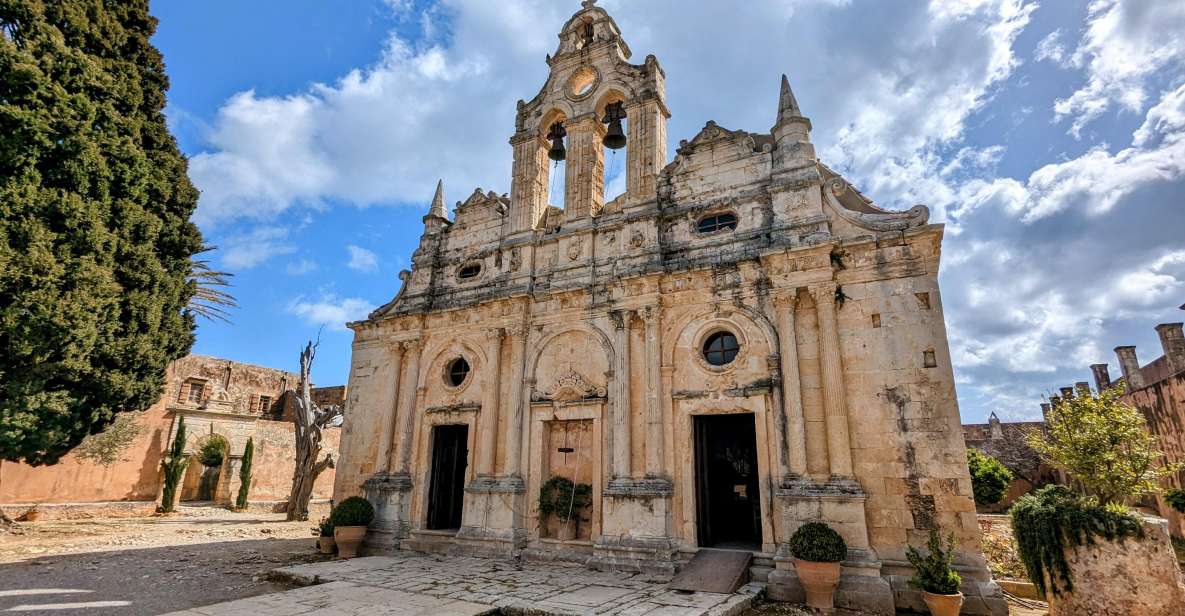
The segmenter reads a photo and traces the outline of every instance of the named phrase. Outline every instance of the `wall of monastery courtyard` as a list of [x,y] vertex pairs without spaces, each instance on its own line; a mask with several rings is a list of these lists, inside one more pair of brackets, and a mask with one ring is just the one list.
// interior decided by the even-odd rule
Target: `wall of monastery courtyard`
[[[38,505],[45,515],[92,515],[106,513],[152,513],[164,484],[160,465],[173,439],[178,417],[184,416],[187,428],[187,452],[193,455],[212,434],[227,439],[232,457],[240,457],[249,437],[254,439],[255,448],[250,499],[258,503],[275,503],[287,500],[294,466],[294,429],[286,411],[287,392],[298,384],[298,374],[211,357],[189,355],[169,364],[160,401],[138,414],[139,434],[112,465],[105,466],[71,453],[55,465],[37,467],[0,461],[0,508],[17,517],[32,505]],[[195,498],[203,466],[192,460],[181,498]],[[331,496],[334,480],[332,468],[319,477],[313,498],[326,499]],[[333,427],[325,431],[326,451],[336,453],[341,430]],[[327,388],[319,393],[327,403],[334,394],[344,399],[342,388]]]
[[[561,31],[559,50],[547,59],[553,72],[537,97],[519,104],[511,196],[477,190],[449,216],[439,188],[402,289],[393,301],[357,324],[336,497],[364,493],[379,509],[371,534],[374,549],[409,548],[465,553],[575,558],[598,568],[669,569],[722,528],[712,528],[704,456],[725,460],[738,477],[752,472],[756,494],[736,484],[735,500],[754,499],[755,550],[774,556],[773,587],[792,597],[798,587],[786,543],[801,523],[821,519],[841,532],[849,546],[840,603],[884,613],[921,603],[909,587],[905,547],[924,543],[931,528],[956,534],[969,613],[1001,613],[1005,606],[982,557],[938,285],[942,226],[930,224],[925,206],[898,213],[880,209],[815,157],[809,126],[785,78],[770,135],[728,130],[710,122],[667,163],[665,75],[653,55],[636,66],[613,18],[589,1]],[[557,541],[539,515],[539,487],[558,471],[591,486],[588,529],[574,541]],[[467,426],[463,504],[459,528],[439,527],[440,459],[439,426]],[[627,192],[607,202],[604,193],[603,119],[618,102],[628,117]],[[724,435],[706,432],[710,417],[752,418],[754,452],[713,449]],[[557,125],[566,142],[565,208],[547,205],[548,155],[556,150]],[[718,342],[732,354],[725,357],[708,353]]]

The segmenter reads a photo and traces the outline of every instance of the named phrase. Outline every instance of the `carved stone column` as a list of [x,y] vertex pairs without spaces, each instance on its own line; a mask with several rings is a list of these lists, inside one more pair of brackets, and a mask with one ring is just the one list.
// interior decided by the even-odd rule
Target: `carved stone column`
[[401,343],[393,343],[391,350],[391,371],[385,391],[390,392],[384,398],[388,403],[385,409],[382,421],[378,455],[376,461],[376,472],[380,474],[389,472],[393,466],[391,458],[396,436],[396,423],[401,392],[400,385],[404,348]]
[[846,407],[846,399],[837,321],[835,310],[835,300],[836,284],[829,283],[810,288],[818,313],[820,368],[822,381],[830,472],[833,478],[852,478],[851,452]]
[[514,154],[511,206],[512,230],[516,232],[533,229],[539,222],[547,206],[548,196],[548,142],[534,132],[524,132],[510,139]]
[[615,359],[612,396],[612,434],[611,479],[626,479],[631,477],[630,390],[630,321],[634,312],[627,310],[609,313],[614,323],[616,333],[615,348]]
[[483,377],[483,400],[479,421],[480,437],[476,470],[479,477],[489,477],[493,475],[500,399],[499,392],[502,380],[501,373],[501,357],[502,341],[506,333],[501,328],[487,331],[487,348],[488,366]]
[[410,476],[411,466],[411,453],[413,437],[414,419],[416,412],[416,401],[418,385],[418,377],[421,347],[419,340],[412,340],[404,343],[406,352],[409,356],[407,369],[406,380],[401,382],[402,401],[399,419],[398,444],[398,463],[395,467],[397,474]]
[[627,165],[628,199],[631,203],[657,198],[656,178],[667,160],[667,119],[669,115],[660,101],[653,97],[632,103],[626,109],[628,125]]
[[526,416],[523,392],[525,377],[527,327],[519,325],[508,329],[512,347],[511,360],[514,366],[511,382],[510,398],[505,406],[508,411],[504,437],[506,455],[505,464],[505,476],[522,483],[522,459],[524,432],[524,423]]
[[568,154],[566,170],[565,211],[565,219],[570,221],[599,214],[604,204],[604,148],[602,142],[606,129],[595,114],[587,114],[582,116],[568,120],[565,124],[568,136]]
[[805,422],[797,345],[795,313],[797,302],[796,290],[774,297],[777,314],[780,366],[782,381],[783,410],[784,416],[777,421],[781,480],[791,477],[800,478],[807,474],[807,463],[805,437]]
[[646,419],[647,423],[645,459],[646,465],[646,477],[655,478],[664,476],[664,438],[663,411],[661,402],[662,392],[661,360],[661,332],[660,328],[661,306],[655,305],[646,307],[638,313],[645,325],[646,355],[646,364],[645,385],[647,410]]

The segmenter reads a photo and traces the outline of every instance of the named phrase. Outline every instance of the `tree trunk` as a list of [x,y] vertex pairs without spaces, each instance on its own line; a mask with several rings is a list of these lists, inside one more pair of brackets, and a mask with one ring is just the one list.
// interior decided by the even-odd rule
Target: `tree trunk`
[[290,521],[304,521],[308,519],[308,507],[316,479],[325,469],[334,467],[333,457],[327,454],[323,459],[318,460],[321,456],[322,430],[342,413],[341,408],[335,406],[322,409],[316,406],[311,397],[310,374],[317,344],[309,342],[301,354],[300,363],[301,369],[294,414],[295,466],[290,494],[286,509],[286,518]]

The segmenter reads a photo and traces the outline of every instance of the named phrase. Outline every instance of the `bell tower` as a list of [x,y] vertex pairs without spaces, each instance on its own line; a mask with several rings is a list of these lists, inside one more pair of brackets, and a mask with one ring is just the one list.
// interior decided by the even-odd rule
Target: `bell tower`
[[561,28],[559,49],[547,58],[551,71],[543,88],[531,102],[519,101],[515,133],[510,142],[514,149],[511,206],[512,231],[525,232],[540,227],[547,211],[553,161],[566,160],[564,221],[572,222],[599,216],[606,203],[604,148],[625,149],[627,185],[624,205],[628,206],[656,199],[656,176],[667,162],[666,127],[670,114],[665,101],[665,74],[652,54],[640,65],[629,64],[632,53],[613,18],[593,0],[584,0],[581,9]]

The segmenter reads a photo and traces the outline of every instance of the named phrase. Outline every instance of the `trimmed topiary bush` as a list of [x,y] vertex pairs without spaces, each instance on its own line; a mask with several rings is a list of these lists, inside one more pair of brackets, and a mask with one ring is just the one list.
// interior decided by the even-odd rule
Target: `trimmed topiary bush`
[[792,536],[790,542],[790,550],[794,557],[808,562],[839,562],[845,559],[847,554],[846,544],[841,536],[833,529],[821,522],[810,522],[800,527]]
[[912,546],[907,546],[907,558],[916,571],[909,584],[931,594],[944,595],[954,595],[958,593],[962,578],[952,567],[954,556],[954,534],[948,535],[946,548],[944,550],[938,530],[931,529],[927,545],[928,554],[924,556]]
[[1165,493],[1165,501],[1178,512],[1185,513],[1185,490],[1179,489],[1172,489]]
[[[1020,556],[1030,580],[1041,594],[1051,592],[1055,595],[1074,590],[1065,550],[1070,547],[1094,543],[1097,536],[1112,541],[1132,537],[1142,538],[1144,534],[1141,520],[1124,507],[1116,505],[1100,506],[1096,498],[1079,496],[1066,486],[1051,485],[1020,498],[1009,511]],[[1052,584],[1046,589],[1046,572]]]
[[331,513],[329,521],[334,527],[345,527],[368,526],[374,518],[374,508],[367,500],[361,497],[354,496],[343,500]]
[[970,448],[967,451],[967,460],[972,482],[975,502],[980,505],[993,505],[1000,502],[1003,498],[1014,477],[1012,472],[1008,469],[997,459],[978,450]]
[[218,435],[212,435],[200,446],[197,457],[199,461],[203,466],[210,467],[216,467],[221,466],[225,458],[229,448],[227,441],[222,437]]

